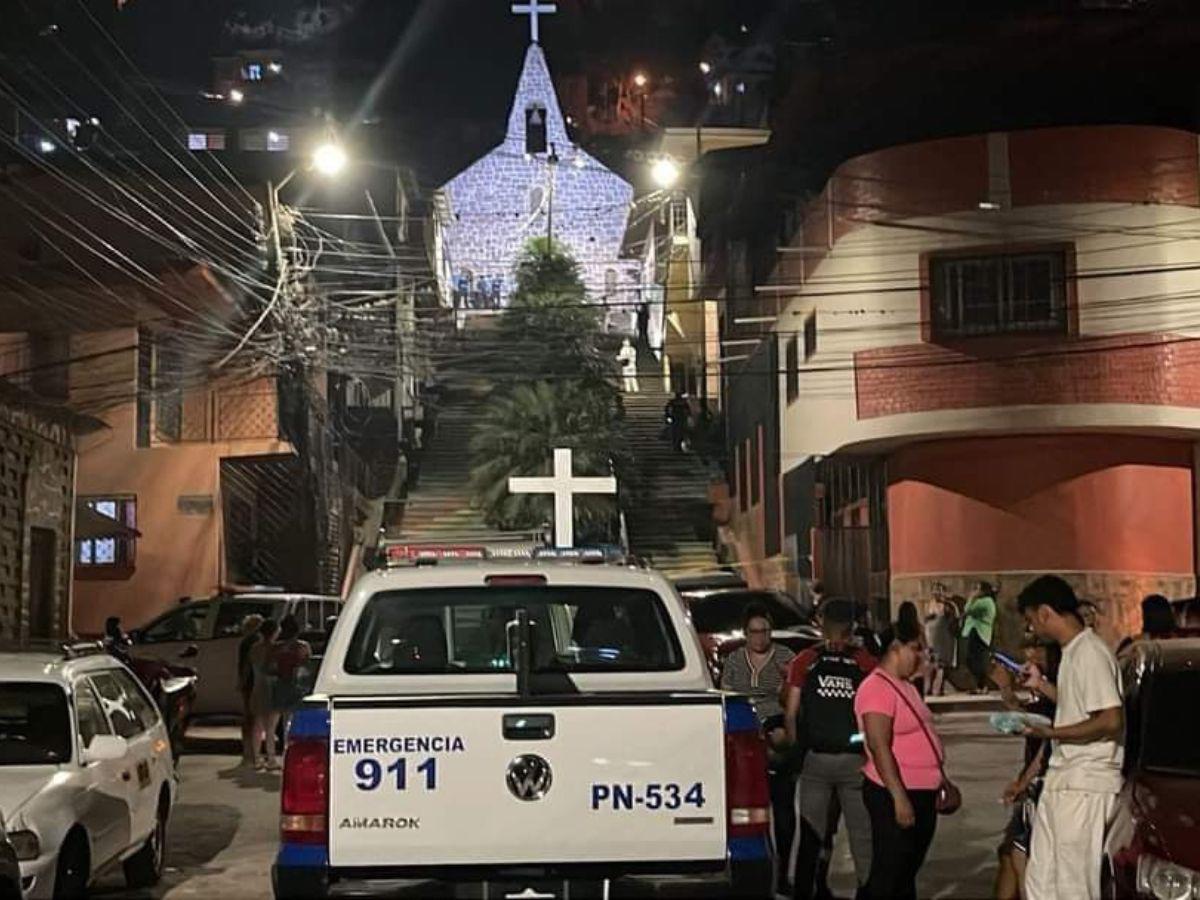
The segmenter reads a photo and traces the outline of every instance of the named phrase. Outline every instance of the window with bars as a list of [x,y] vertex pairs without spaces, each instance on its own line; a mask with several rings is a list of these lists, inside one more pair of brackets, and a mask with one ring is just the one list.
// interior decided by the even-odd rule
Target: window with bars
[[690,234],[689,224],[688,201],[686,195],[677,195],[672,198],[670,205],[671,225],[671,231],[674,236],[686,237]]
[[[132,568],[136,555],[136,538],[131,535],[123,537],[99,537],[76,540],[76,564],[81,567],[94,568]],[[136,529],[136,498],[132,496],[100,496],[88,498],[81,498],[81,502],[96,513],[130,529]]]
[[934,258],[930,263],[931,326],[934,338],[946,338],[1025,333],[1065,333],[1068,326],[1065,254],[1060,251]]
[[182,357],[178,346],[157,342],[146,330],[140,330],[138,350],[137,421],[136,444],[143,449],[152,445],[152,441],[172,443],[182,440],[183,416]]

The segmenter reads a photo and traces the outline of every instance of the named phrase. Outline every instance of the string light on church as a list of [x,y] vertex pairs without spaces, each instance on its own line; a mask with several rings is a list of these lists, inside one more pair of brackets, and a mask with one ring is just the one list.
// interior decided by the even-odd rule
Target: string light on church
[[[448,299],[465,317],[474,311],[485,313],[507,307],[514,287],[516,264],[532,240],[550,237],[576,260],[589,296],[599,301],[626,291],[641,281],[643,261],[622,253],[635,189],[629,182],[583,150],[572,140],[541,45],[540,18],[557,11],[558,5],[540,0],[522,0],[511,5],[512,13],[528,17],[530,41],[509,111],[504,140],[440,188],[453,215],[446,220],[443,242],[449,286]],[[613,332],[627,333],[636,330],[636,309],[632,301],[628,308],[605,305],[606,326]]]

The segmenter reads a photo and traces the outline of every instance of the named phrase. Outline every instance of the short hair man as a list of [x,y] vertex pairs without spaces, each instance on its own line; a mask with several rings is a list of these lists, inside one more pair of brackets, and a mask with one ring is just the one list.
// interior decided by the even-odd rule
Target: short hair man
[[1061,645],[1062,657],[1056,686],[1043,682],[1030,685],[1057,703],[1053,727],[1028,727],[1027,735],[1054,741],[1042,793],[1038,802],[1025,884],[1027,900],[1056,900],[1068,897],[1099,898],[1104,834],[1122,786],[1124,720],[1120,671],[1111,650],[1079,617],[1079,601],[1069,584],[1055,576],[1041,576],[1026,587],[1018,597],[1018,607],[1030,628],[1040,637]]
[[800,777],[800,840],[794,876],[794,896],[799,900],[814,896],[823,881],[819,865],[822,848],[837,823],[830,811],[838,801],[846,823],[859,886],[866,882],[871,858],[871,825],[862,795],[864,752],[854,712],[854,698],[859,684],[878,662],[867,651],[851,642],[855,611],[850,601],[833,598],[824,601],[819,611],[824,641],[798,655],[788,670],[789,686],[785,722],[789,739],[806,751]]

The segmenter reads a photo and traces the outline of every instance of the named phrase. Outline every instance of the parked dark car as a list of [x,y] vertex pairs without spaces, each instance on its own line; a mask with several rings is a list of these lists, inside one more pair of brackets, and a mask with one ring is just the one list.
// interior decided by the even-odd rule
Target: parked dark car
[[1192,898],[1200,884],[1200,718],[1194,714],[1195,700],[1200,694],[1200,637],[1183,637],[1137,642],[1122,658],[1125,689],[1126,737],[1125,785],[1106,842],[1104,866],[1104,896],[1111,898]]
[[710,571],[694,573],[678,577],[672,580],[677,591],[682,594],[721,589],[747,589],[748,585],[740,575],[730,570],[719,569]]
[[775,591],[744,589],[711,589],[707,590],[680,590],[681,595],[686,602],[715,678],[719,678],[720,669],[726,657],[744,644],[742,621],[747,605],[756,604],[766,607],[773,621],[772,639],[797,653],[820,642],[821,634],[801,608],[789,595]]

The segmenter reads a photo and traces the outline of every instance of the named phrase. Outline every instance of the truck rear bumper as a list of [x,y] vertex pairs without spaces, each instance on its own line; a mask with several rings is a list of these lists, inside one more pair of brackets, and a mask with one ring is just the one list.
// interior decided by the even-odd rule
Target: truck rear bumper
[[460,878],[440,871],[435,878],[421,878],[415,873],[398,878],[385,871],[320,869],[275,865],[271,871],[276,900],[316,900],[320,898],[381,897],[437,897],[467,900],[503,900],[531,889],[534,896],[548,900],[588,898],[668,898],[725,897],[768,898],[772,896],[773,865],[769,858],[728,863],[724,868],[707,871],[656,873],[652,871],[616,873],[610,879],[590,873],[576,877],[536,873],[496,873],[495,877],[473,872]]

